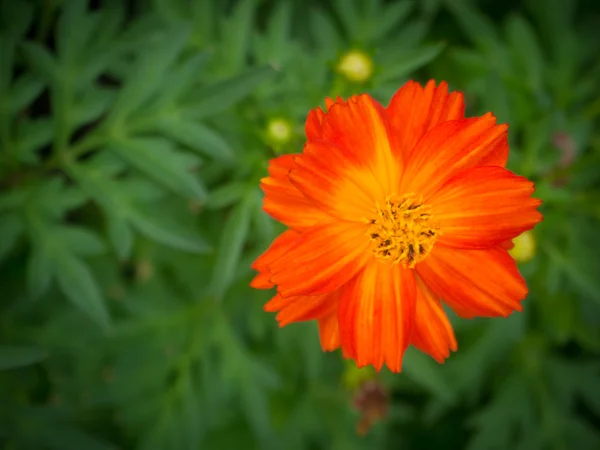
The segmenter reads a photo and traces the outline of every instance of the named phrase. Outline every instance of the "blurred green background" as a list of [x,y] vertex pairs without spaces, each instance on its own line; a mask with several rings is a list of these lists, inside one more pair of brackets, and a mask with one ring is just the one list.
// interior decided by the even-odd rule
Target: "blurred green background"
[[[599,1],[543,0],[518,1],[402,0],[191,0],[87,1],[77,0],[1,0],[0,21],[0,450],[184,449],[358,449],[576,450],[600,449],[600,7]],[[384,103],[409,78],[424,82],[433,77],[465,93],[470,116],[492,111],[510,126],[510,169],[536,181],[545,219],[534,231],[518,260],[531,290],[523,312],[504,319],[454,320],[460,349],[443,366],[410,348],[401,374],[354,369],[337,353],[321,353],[316,323],[295,324],[283,329],[262,308],[270,293],[250,289],[250,264],[282,229],[262,212],[259,182],[271,157],[303,148],[303,122],[310,109],[323,104],[324,97],[368,92]]]

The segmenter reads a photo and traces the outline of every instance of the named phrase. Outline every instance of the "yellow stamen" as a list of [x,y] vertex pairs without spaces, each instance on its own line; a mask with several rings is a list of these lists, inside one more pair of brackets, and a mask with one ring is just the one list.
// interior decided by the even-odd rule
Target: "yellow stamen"
[[373,218],[368,220],[369,226],[367,234],[371,240],[373,252],[377,258],[388,260],[393,263],[402,263],[405,267],[412,268],[429,254],[439,233],[439,229],[434,224],[430,212],[431,206],[422,204],[422,197],[414,193],[410,193],[402,196],[392,195],[387,197],[383,206],[377,203]]

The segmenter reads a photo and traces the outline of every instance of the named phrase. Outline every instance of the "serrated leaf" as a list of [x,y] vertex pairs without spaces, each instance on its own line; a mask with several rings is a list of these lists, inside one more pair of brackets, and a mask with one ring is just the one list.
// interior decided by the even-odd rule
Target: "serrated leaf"
[[16,214],[7,214],[0,217],[0,262],[4,259],[12,249],[24,231],[24,225],[20,216]]
[[164,119],[157,123],[158,129],[170,138],[200,153],[219,161],[230,162],[235,158],[232,150],[226,141],[216,132],[202,124],[182,119]]
[[15,345],[0,345],[0,370],[4,370],[22,367],[37,363],[43,360],[47,357],[47,353],[43,350],[35,346]]
[[203,88],[193,95],[194,103],[187,103],[182,112],[183,116],[188,118],[194,120],[209,116],[213,116],[224,111],[243,98],[253,92],[255,88],[266,81],[275,74],[275,70],[269,66],[265,66],[249,70],[239,75],[222,82],[217,83]]
[[59,286],[61,290],[70,301],[99,325],[105,329],[110,327],[110,319],[106,305],[95,280],[90,270],[82,261],[66,251],[57,251],[52,258],[56,268],[55,275]]
[[224,226],[219,245],[213,272],[212,276],[211,289],[212,294],[217,300],[221,300],[234,276],[241,253],[244,244],[248,233],[253,203],[252,196],[248,195],[233,209]]
[[203,240],[196,236],[190,236],[183,231],[178,229],[174,224],[169,224],[163,223],[157,217],[153,217],[137,212],[130,215],[130,220],[133,226],[143,235],[152,240],[174,248],[194,253],[206,253],[211,249]]
[[198,180],[182,162],[181,155],[175,151],[169,141],[156,138],[138,138],[134,139],[112,139],[107,147],[125,161],[152,179],[160,183],[174,192],[185,197],[191,197],[202,201],[206,196],[205,190]]

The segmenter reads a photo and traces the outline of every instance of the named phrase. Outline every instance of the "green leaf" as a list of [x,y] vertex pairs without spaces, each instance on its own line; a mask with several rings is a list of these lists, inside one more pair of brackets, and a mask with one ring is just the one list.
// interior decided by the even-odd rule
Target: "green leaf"
[[439,400],[446,403],[451,403],[454,399],[456,394],[452,386],[443,375],[442,367],[427,355],[410,347],[405,354],[402,366],[406,377],[411,379],[416,384],[421,386],[434,395]]
[[265,82],[275,74],[275,70],[269,66],[264,66],[258,68],[249,70],[237,76],[221,82],[205,87],[193,95],[193,103],[187,103],[182,112],[185,117],[196,120],[204,117],[213,116],[226,110],[240,100],[253,92],[256,87]]
[[26,42],[21,44],[25,57],[29,64],[35,71],[42,75],[46,82],[53,83],[60,81],[60,70],[56,60],[54,57],[46,48],[39,44],[34,42]]
[[41,245],[36,243],[36,245],[32,248],[27,265],[27,285],[29,294],[33,299],[37,299],[48,290],[55,270],[54,262],[46,246],[42,243]]
[[81,100],[75,103],[70,112],[70,119],[74,127],[78,127],[97,120],[106,113],[114,100],[115,94],[112,90],[100,88],[92,89],[87,88]]
[[217,254],[212,276],[211,291],[214,296],[217,300],[221,300],[234,276],[248,232],[252,210],[253,202],[253,196],[247,195],[232,211],[224,226]]
[[17,134],[17,139],[16,143],[19,160],[25,163],[33,164],[37,162],[37,157],[36,152],[42,148],[51,144],[54,137],[55,129],[52,119],[45,118],[34,120],[25,120],[18,125]]
[[376,22],[376,26],[372,27],[370,41],[374,43],[385,37],[388,33],[395,32],[400,29],[401,24],[408,16],[414,7],[415,3],[408,1],[401,1],[403,2],[390,3],[386,8],[384,12],[380,14],[379,20]]
[[497,47],[499,40],[494,24],[474,7],[464,0],[444,0],[444,4],[461,26],[461,30],[465,32],[471,40],[482,48],[488,51],[492,51]]
[[189,29],[180,26],[162,35],[157,45],[151,45],[142,52],[133,69],[129,72],[124,85],[120,90],[115,103],[106,121],[108,127],[121,123],[135,112],[161,88],[166,72],[175,62],[182,52],[189,35]]
[[578,288],[585,292],[590,299],[600,304],[600,286],[597,281],[597,277],[592,276],[579,268],[571,262],[571,260],[552,244],[547,241],[543,241],[539,245],[549,257],[551,261],[563,271]]
[[[467,448],[469,450],[505,450],[526,439],[530,433],[536,433],[537,425],[533,422],[535,415],[532,404],[531,391],[521,378],[517,376],[511,376],[501,387],[497,393],[493,396],[490,404],[475,414],[471,419],[471,424],[477,429]],[[520,405],[516,409],[515,405]]]
[[68,248],[74,255],[83,256],[95,256],[104,253],[106,248],[101,239],[94,233],[87,229],[76,226],[61,226],[52,231],[54,236]]
[[53,254],[53,261],[56,266],[55,275],[59,286],[61,290],[70,301],[99,325],[105,329],[110,328],[110,318],[103,298],[90,270],[82,261],[66,251],[61,251]]
[[68,66],[72,66],[87,42],[90,34],[93,33],[95,27],[92,21],[92,16],[86,14],[87,6],[87,0],[69,0],[62,9],[58,22],[56,34],[56,43],[57,53],[62,63]]
[[201,201],[206,197],[206,192],[198,180],[190,171],[191,167],[186,167],[180,153],[175,151],[169,141],[157,138],[138,138],[134,139],[111,139],[108,148],[125,161],[149,177],[182,196],[195,198]]
[[43,350],[37,347],[33,346],[0,345],[0,370],[4,370],[22,367],[37,363],[43,360],[47,357],[47,353]]
[[7,214],[0,217],[0,262],[7,256],[23,233],[24,231],[24,225],[20,216],[16,214]]
[[536,36],[530,24],[522,17],[522,16],[519,15],[515,16],[511,16],[507,24],[507,31],[512,47],[513,51],[517,56],[522,67],[525,69],[524,78],[530,88],[535,92],[540,92],[543,86],[543,75],[545,70],[542,52]]
[[134,236],[127,219],[123,216],[117,214],[111,213],[107,211],[107,228],[108,236],[118,256],[122,261],[130,256],[133,245]]
[[165,75],[164,85],[161,85],[160,91],[156,93],[156,98],[151,104],[150,109],[155,110],[163,110],[176,101],[180,100],[181,97],[186,95],[198,81],[201,73],[209,58],[209,52],[195,54],[187,59]]
[[395,81],[407,76],[428,63],[438,56],[445,46],[442,42],[438,44],[423,46],[417,49],[409,51],[402,55],[397,56],[398,61],[385,68],[381,74],[375,76],[375,84],[382,84],[391,81]]
[[248,0],[234,4],[231,18],[227,20],[222,19],[224,23],[224,32],[222,38],[221,46],[222,50],[219,54],[223,60],[218,67],[222,72],[227,74],[238,73],[245,67],[248,50],[252,34],[252,30],[256,8],[256,0]]
[[344,44],[343,40],[330,17],[320,9],[315,8],[310,16],[310,25],[309,29],[313,31],[315,39],[317,42],[317,48],[329,51],[331,53],[335,53],[335,49],[343,48]]
[[13,1],[9,0],[3,0],[0,4],[0,20],[1,28],[5,30],[6,34],[15,38],[20,38],[27,33],[32,21],[34,13],[34,9],[30,2],[26,1],[21,1],[17,8]]
[[27,106],[31,104],[41,93],[44,87],[44,83],[36,76],[32,74],[25,74],[18,79],[17,79],[11,88],[10,97],[11,95],[11,100],[10,113],[16,114],[23,110]]
[[248,191],[249,187],[247,182],[232,181],[232,182],[219,186],[209,193],[205,206],[208,209],[219,209],[233,204],[241,199]]
[[175,225],[177,224],[169,223],[164,219],[160,219],[137,211],[130,216],[130,220],[133,226],[142,234],[148,238],[171,247],[193,253],[207,253],[211,248],[202,240],[196,236],[189,236]]
[[220,161],[229,162],[234,159],[234,153],[228,144],[219,134],[207,127],[199,123],[182,119],[163,119],[158,122],[158,129],[170,138],[200,153]]

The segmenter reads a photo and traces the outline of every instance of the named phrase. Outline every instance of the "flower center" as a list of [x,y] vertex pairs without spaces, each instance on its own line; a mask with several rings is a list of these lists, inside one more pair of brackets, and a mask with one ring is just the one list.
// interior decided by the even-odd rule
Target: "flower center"
[[412,268],[429,254],[432,249],[438,234],[438,228],[434,226],[430,212],[431,206],[422,204],[422,197],[412,192],[403,196],[393,195],[387,197],[383,206],[377,202],[373,218],[368,221],[369,225],[368,234],[372,242],[372,247],[375,257],[397,263],[402,263],[405,267]]

